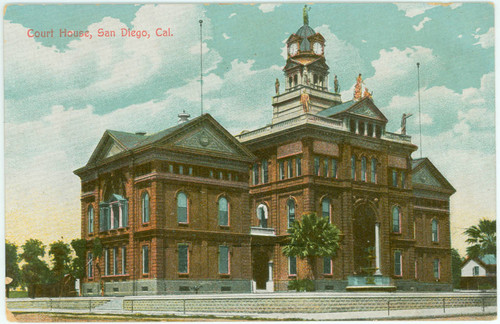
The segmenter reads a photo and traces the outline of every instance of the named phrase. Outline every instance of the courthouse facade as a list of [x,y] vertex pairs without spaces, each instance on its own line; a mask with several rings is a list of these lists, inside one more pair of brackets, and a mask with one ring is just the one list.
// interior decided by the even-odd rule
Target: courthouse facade
[[[304,260],[282,255],[288,227],[305,213],[313,212],[327,218],[341,230],[341,246],[336,256],[316,260],[316,290],[344,290],[348,284],[348,277],[362,274],[365,268],[377,268],[376,274],[390,279],[399,290],[451,290],[450,196],[456,191],[428,158],[412,159],[411,154],[418,149],[404,130],[399,134],[386,131],[387,120],[367,91],[362,96],[358,88],[354,100],[342,101],[335,78],[333,92],[329,88],[329,67],[325,59],[323,36],[312,29],[305,20],[304,25],[287,40],[288,57],[284,69],[284,92],[280,93],[280,84],[276,81],[276,96],[272,97],[273,115],[271,124],[252,131],[245,131],[234,137],[208,114],[189,120],[182,113],[179,125],[154,134],[106,131],[86,166],[75,171],[82,181],[82,237],[88,241],[87,265],[83,288],[84,295],[132,295],[213,292],[283,291],[303,270]],[[104,253],[98,258],[92,254],[98,237]]]

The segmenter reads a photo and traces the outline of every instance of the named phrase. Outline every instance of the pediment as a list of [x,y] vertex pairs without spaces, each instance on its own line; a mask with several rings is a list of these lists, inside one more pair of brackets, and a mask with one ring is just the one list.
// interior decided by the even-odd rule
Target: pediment
[[412,175],[412,183],[415,185],[421,185],[434,187],[453,191],[451,192],[455,192],[455,190],[451,184],[448,181],[430,161],[427,157],[422,160],[418,161],[418,160],[412,162],[417,164],[413,166]]
[[111,157],[119,154],[126,151],[126,147],[121,143],[117,139],[110,135],[110,131],[105,131],[101,139],[92,154],[87,164],[94,163]]
[[424,167],[419,170],[415,173],[413,174],[412,179],[414,183],[417,183],[425,185],[437,187],[444,188],[444,187],[436,177],[432,175],[432,173],[428,170],[429,169]]
[[216,133],[212,128],[205,126],[198,128],[182,137],[176,139],[173,145],[184,148],[196,149],[233,154],[237,154],[238,152],[232,144],[225,138]]
[[120,147],[120,146],[113,142],[111,145],[108,145],[108,148],[104,150],[104,154],[102,154],[101,158],[107,158],[118,154],[124,151],[124,149]]
[[347,110],[348,113],[370,118],[382,121],[387,123],[387,119],[382,113],[376,106],[371,99],[365,98],[355,104]]

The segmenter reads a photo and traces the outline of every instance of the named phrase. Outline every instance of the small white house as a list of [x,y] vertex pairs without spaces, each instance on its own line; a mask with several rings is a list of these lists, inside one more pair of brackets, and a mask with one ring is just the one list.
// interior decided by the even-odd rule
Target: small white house
[[464,261],[461,268],[461,289],[483,289],[496,288],[496,256],[492,254],[489,254],[482,257],[472,258],[467,257]]

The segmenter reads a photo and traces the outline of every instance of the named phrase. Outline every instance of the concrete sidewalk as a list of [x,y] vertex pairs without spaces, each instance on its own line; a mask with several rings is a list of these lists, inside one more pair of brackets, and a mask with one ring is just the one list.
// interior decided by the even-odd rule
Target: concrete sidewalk
[[226,313],[172,312],[146,311],[134,312],[119,310],[93,310],[90,312],[86,310],[56,309],[49,310],[45,309],[9,309],[13,312],[57,313],[113,315],[147,315],[160,316],[173,315],[181,317],[201,317],[205,316],[210,317],[214,316],[222,319],[234,317],[277,320],[292,320],[296,319],[305,320],[327,320],[331,321],[338,320],[380,320],[417,319],[447,317],[473,315],[497,315],[497,306],[489,306],[484,308],[480,307],[451,308],[443,310],[442,308],[403,310],[376,311],[362,312],[346,312],[324,313],[268,313],[264,314]]

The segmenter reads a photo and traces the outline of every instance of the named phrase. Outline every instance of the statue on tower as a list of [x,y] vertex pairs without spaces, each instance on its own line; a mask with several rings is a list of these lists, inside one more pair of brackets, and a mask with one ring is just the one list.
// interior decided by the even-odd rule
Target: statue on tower
[[310,108],[310,100],[309,96],[306,92],[304,88],[303,90],[300,99],[301,105],[302,103],[303,111],[306,113],[308,113]]
[[276,78],[275,87],[276,95],[279,95],[279,91],[280,83],[278,79],[279,78]]
[[403,113],[401,123],[401,134],[406,135],[406,119],[407,119],[412,116],[412,114],[408,114],[408,115],[405,113]]
[[307,68],[307,65],[304,69],[303,74],[304,83],[307,85],[309,85],[309,76]]
[[356,83],[354,90],[354,100],[356,101],[361,99],[362,91],[362,85],[363,81],[362,78],[362,74],[360,73],[357,78]]
[[372,99],[372,93],[369,92],[368,88],[365,87],[365,92],[364,90],[363,98],[368,97],[368,98]]
[[303,17],[304,25],[309,25],[309,23],[308,10],[309,12],[311,8],[306,5],[305,5],[303,9]]
[[334,80],[334,89],[335,93],[339,93],[340,89],[339,83],[337,77],[337,75],[335,75]]

